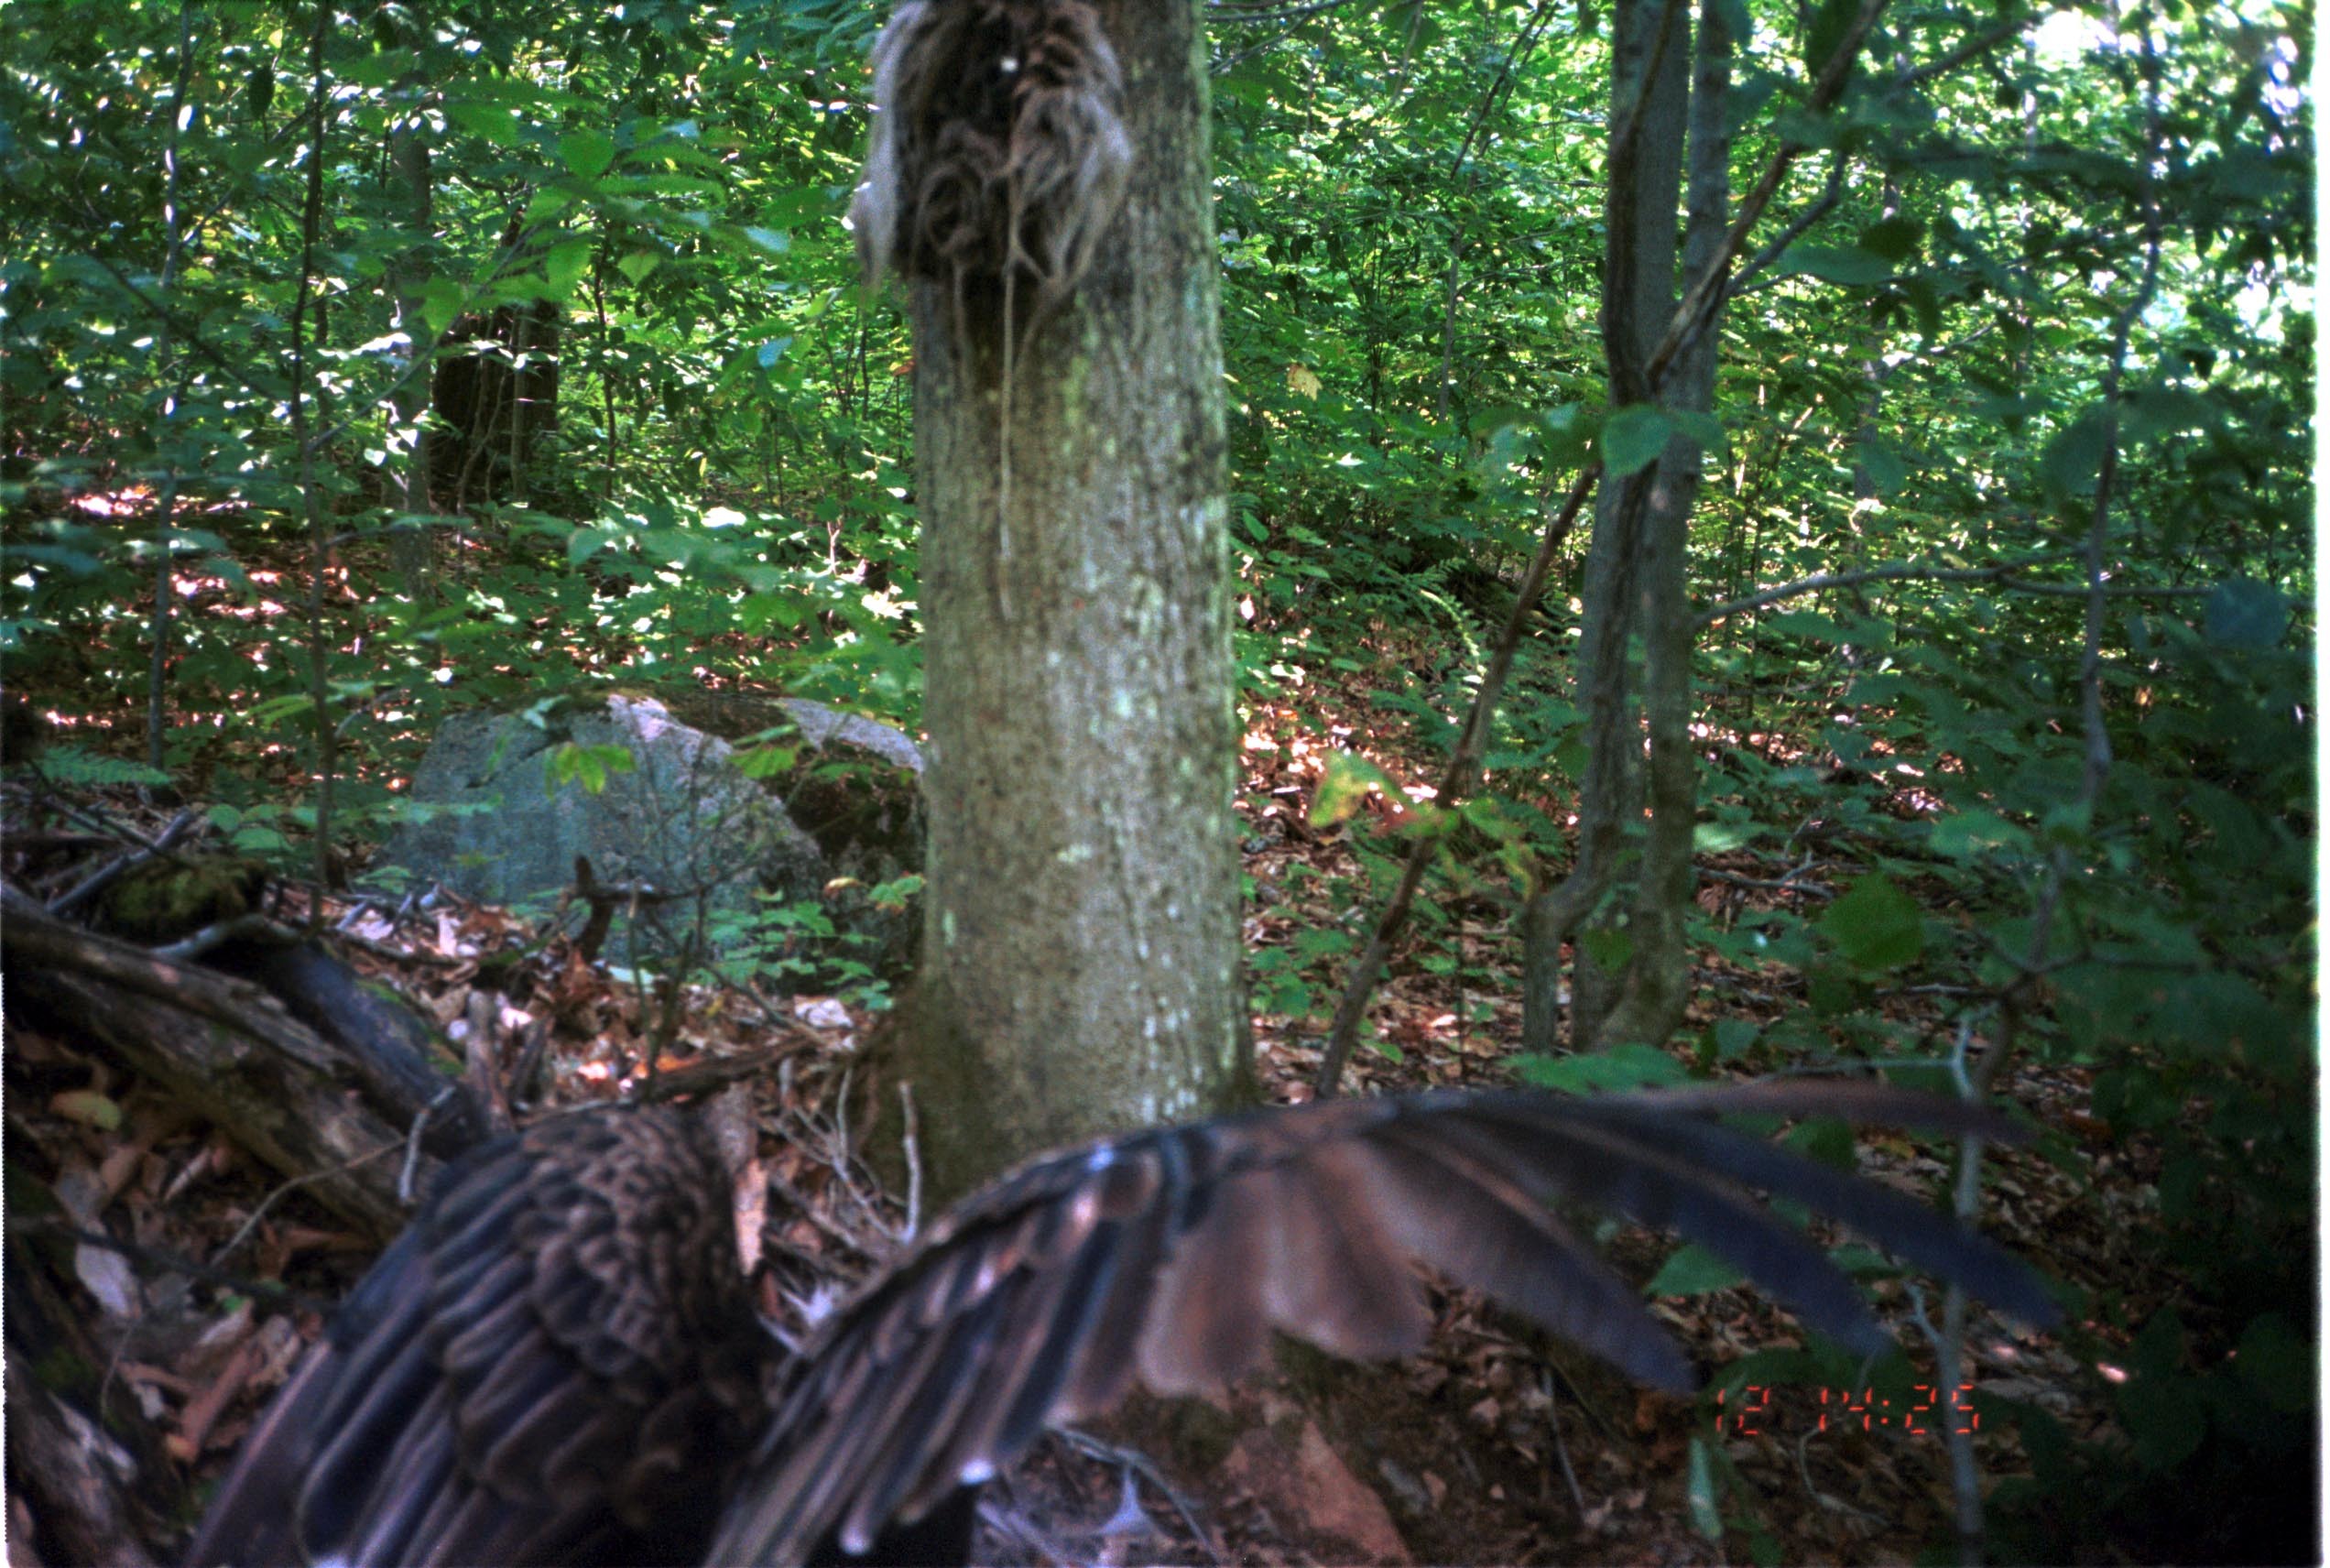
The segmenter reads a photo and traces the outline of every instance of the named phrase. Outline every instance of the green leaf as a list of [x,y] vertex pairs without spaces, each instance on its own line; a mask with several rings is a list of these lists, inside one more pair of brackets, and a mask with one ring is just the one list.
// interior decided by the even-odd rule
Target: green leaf
[[1739,1285],[1745,1278],[1739,1270],[1713,1252],[1694,1243],[1683,1246],[1671,1254],[1645,1289],[1648,1294],[1660,1296],[1686,1296],[1704,1294]]
[[545,271],[554,299],[561,299],[571,295],[589,267],[593,243],[585,237],[561,242],[551,249],[545,260]]
[[1736,1018],[1726,1018],[1715,1020],[1711,1030],[1716,1060],[1730,1061],[1746,1055],[1761,1032],[1761,1026],[1753,1020]]
[[1832,963],[1822,963],[1809,968],[1805,975],[1805,996],[1813,1014],[1821,1019],[1835,1019],[1855,1010],[1863,1001],[1863,990],[1845,967]]
[[546,226],[556,215],[575,204],[577,198],[574,192],[561,184],[553,184],[537,191],[528,201],[522,215],[523,227],[536,229]]
[[1646,1087],[1671,1086],[1687,1081],[1688,1073],[1678,1062],[1655,1047],[1636,1043],[1581,1055],[1552,1058],[1526,1054],[1514,1060],[1516,1068],[1527,1083],[1572,1094],[1614,1093]]
[[2093,495],[2106,446],[2107,424],[2100,408],[2089,408],[2049,443],[2041,462],[2041,474],[2049,490],[2060,497],[2075,498]]
[[514,148],[523,144],[523,139],[518,124],[511,110],[500,104],[482,103],[467,98],[448,98],[442,106],[447,118],[456,125],[498,147]]
[[2138,1461],[2144,1469],[2157,1473],[2172,1470],[2197,1452],[2209,1425],[2198,1379],[2172,1368],[2139,1369],[2118,1391],[2117,1401]]
[[1799,244],[1791,245],[1780,260],[1779,268],[1783,275],[1801,274],[1842,286],[1863,287],[1887,282],[1894,274],[1894,265],[1883,256],[1857,247],[1835,247]]
[[2250,1321],[2242,1334],[2234,1360],[2235,1370],[2270,1405],[2289,1414],[2303,1414],[2314,1409],[2314,1396],[2318,1388],[2316,1350],[2308,1338],[2297,1333],[2288,1320],[2279,1312],[2268,1312]]
[[1857,240],[1858,249],[1897,265],[1909,259],[1916,254],[1924,226],[1913,218],[1897,216],[1883,220],[1862,230]]
[[612,774],[634,772],[637,762],[629,748],[621,745],[586,746],[570,742],[552,747],[546,756],[547,788],[551,793],[570,781],[579,782],[585,793],[595,796],[603,792]]
[[1815,610],[1787,610],[1770,617],[1764,624],[1769,631],[1831,642],[1847,641],[1846,631],[1843,624],[1835,617]]
[[1524,838],[1526,831],[1522,823],[1515,820],[1508,807],[1496,797],[1484,795],[1468,799],[1460,804],[1457,814],[1462,821],[1492,841],[1502,844],[1515,842]]
[[1606,972],[1615,972],[1624,967],[1631,956],[1632,942],[1628,933],[1622,929],[1600,927],[1587,930],[1578,939],[1584,953],[1597,967]]
[[594,178],[606,170],[614,159],[615,148],[613,139],[603,132],[588,129],[570,131],[560,137],[559,147],[561,158],[570,170],[585,179]]
[[1660,458],[1676,427],[1669,412],[1654,405],[1641,404],[1620,408],[1609,416],[1603,425],[1601,440],[1606,474],[1612,478],[1623,478],[1639,471]]
[[1987,811],[1973,810],[1949,813],[1933,822],[1929,843],[1935,853],[1954,859],[1974,860],[1995,851],[2027,852],[2031,837],[2024,828]]
[[424,284],[421,290],[420,316],[425,326],[430,334],[441,333],[462,313],[467,303],[466,291],[449,278],[435,278]]
[[1695,1432],[1689,1441],[1687,1497],[1693,1526],[1708,1541],[1719,1543],[1723,1541],[1724,1531],[1718,1487],[1711,1446],[1705,1437]]
[[1871,439],[1860,443],[1856,451],[1856,459],[1863,472],[1879,493],[1889,495],[1898,493],[1907,481],[1907,472],[1899,457],[1881,441]]
[[2220,583],[2210,594],[2205,604],[2205,630],[2209,640],[2221,647],[2248,651],[2259,651],[2277,646],[2284,636],[2291,615],[2290,600],[2263,582],[2237,577]]
[[2157,436],[2216,429],[2222,423],[2224,411],[2217,402],[2186,387],[2155,387],[2140,388],[2127,395],[2121,401],[2121,429],[2129,441],[2144,441]]
[[1728,452],[1728,436],[1719,419],[1708,412],[1684,409],[1668,411],[1677,432],[1695,444],[1704,451],[1720,457]]
[[1313,1010],[1312,995],[1309,984],[1297,974],[1289,973],[1261,980],[1257,988],[1259,1011],[1280,1014],[1291,1018],[1308,1018]]
[[1832,903],[1817,923],[1819,931],[1832,941],[1847,962],[1865,971],[1890,970],[1915,962],[1922,949],[1922,914],[1916,903],[1880,874],[1865,877]]
[[358,57],[349,60],[338,69],[340,76],[350,84],[376,88],[386,87],[395,82],[412,70],[413,57],[408,49],[392,51],[382,51]]
[[1600,432],[1600,421],[1595,419],[1594,411],[1574,402],[1546,409],[1539,418],[1541,449],[1548,463],[1563,467],[1583,465],[1591,455]]
[[1298,931],[1294,936],[1293,950],[1299,961],[1306,964],[1348,954],[1356,944],[1352,933],[1334,928],[1307,928]]
[[1860,6],[1860,0],[1823,0],[1809,25],[1803,59],[1807,73],[1816,76],[1823,72],[1838,51]]
[[1855,1162],[1855,1143],[1849,1126],[1841,1120],[1816,1117],[1798,1124],[1791,1129],[1785,1140],[1786,1145],[1819,1161],[1842,1169],[1850,1170]]
[[290,693],[253,704],[245,715],[245,721],[254,727],[263,730],[296,720],[303,724],[310,722],[314,708],[310,698],[306,693]]
[[735,755],[741,773],[747,779],[763,779],[786,774],[792,769],[798,756],[798,747],[780,745],[764,745],[740,748]]

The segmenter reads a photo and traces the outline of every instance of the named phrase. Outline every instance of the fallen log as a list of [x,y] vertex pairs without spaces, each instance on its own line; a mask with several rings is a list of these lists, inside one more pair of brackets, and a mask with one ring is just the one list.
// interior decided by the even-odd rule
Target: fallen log
[[[27,896],[0,887],[0,967],[10,1019],[99,1050],[196,1110],[264,1163],[305,1185],[329,1210],[383,1242],[404,1226],[409,1193],[424,1189],[436,1166],[482,1134],[485,1116],[465,1087],[419,1063],[411,1037],[394,1030],[346,1029],[329,1039],[298,1018],[259,985],[155,953],[57,920]],[[405,1156],[418,1126],[422,1129],[416,1160]]]

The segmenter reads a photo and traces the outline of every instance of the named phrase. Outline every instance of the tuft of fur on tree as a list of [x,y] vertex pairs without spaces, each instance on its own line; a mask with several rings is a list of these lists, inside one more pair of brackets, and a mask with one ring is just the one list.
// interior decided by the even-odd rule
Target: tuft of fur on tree
[[910,0],[898,7],[872,49],[876,113],[867,165],[852,210],[862,268],[869,287],[887,273],[949,283],[958,295],[1030,288],[1036,316],[1057,307],[1079,284],[1124,199],[1133,150],[1122,119],[1120,66],[1094,11],[1083,0]]

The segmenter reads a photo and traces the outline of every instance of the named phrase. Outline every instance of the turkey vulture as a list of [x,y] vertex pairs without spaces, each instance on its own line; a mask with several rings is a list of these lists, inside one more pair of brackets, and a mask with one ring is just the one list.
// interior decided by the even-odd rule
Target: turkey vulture
[[964,1561],[975,1489],[1051,1424],[1105,1410],[1138,1381],[1163,1393],[1215,1388],[1261,1362],[1274,1329],[1347,1356],[1385,1356],[1417,1349],[1431,1322],[1413,1262],[1428,1264],[1661,1388],[1687,1389],[1693,1373],[1629,1287],[1573,1235],[1550,1205],[1581,1201],[1697,1239],[1756,1279],[1811,1323],[1860,1350],[1888,1344],[1856,1290],[1816,1247],[1751,1197],[1756,1189],[1827,1215],[2033,1324],[2056,1315],[2037,1278],[1998,1247],[1911,1199],[1720,1124],[1716,1115],[1827,1116],[2012,1137],[1988,1111],[1865,1083],[1801,1081],[1582,1098],[1532,1091],[1447,1092],[1315,1103],[1110,1138],[1027,1164],[950,1211],[795,1356],[762,1328],[739,1268],[725,1170],[692,1119],[672,1110],[605,1108],[557,1117],[482,1148],[450,1169],[408,1231],[384,1255],[250,1435],[192,1545],[190,1564],[528,1564]]

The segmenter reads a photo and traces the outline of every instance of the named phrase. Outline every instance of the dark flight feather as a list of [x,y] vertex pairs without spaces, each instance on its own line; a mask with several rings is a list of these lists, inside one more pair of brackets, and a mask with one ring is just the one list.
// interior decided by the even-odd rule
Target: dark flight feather
[[1337,1101],[1136,1134],[1031,1162],[956,1207],[838,1315],[800,1357],[788,1360],[756,1319],[737,1265],[725,1178],[703,1135],[672,1111],[594,1110],[542,1123],[456,1167],[253,1432],[196,1541],[190,1563],[528,1563],[958,1560],[969,1542],[969,1491],[1023,1452],[1045,1426],[1097,1413],[1139,1381],[1164,1393],[1218,1388],[1265,1360],[1274,1329],[1350,1356],[1412,1352],[1431,1325],[1413,1263],[1421,1261],[1660,1387],[1689,1388],[1693,1371],[1633,1290],[1567,1229],[1552,1205],[1586,1203],[1707,1244],[1827,1334],[1864,1349],[1886,1343],[1858,1294],[1816,1247],[1760,1207],[1756,1192],[1803,1203],[2034,1323],[2055,1312],[2035,1277],[1997,1247],[1918,1203],[1714,1121],[1716,1115],[1830,1116],[2011,1138],[1994,1113],[1872,1084],[1806,1081],[1584,1099],[1519,1090]]

